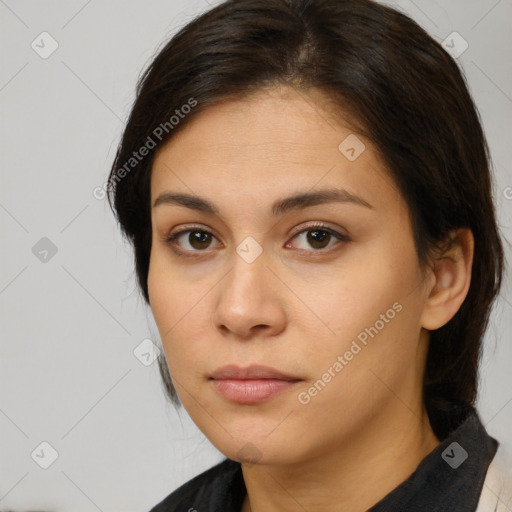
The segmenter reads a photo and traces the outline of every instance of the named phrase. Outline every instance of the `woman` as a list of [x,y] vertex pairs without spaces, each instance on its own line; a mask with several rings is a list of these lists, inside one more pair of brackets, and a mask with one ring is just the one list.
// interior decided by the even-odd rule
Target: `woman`
[[477,113],[456,62],[424,31],[404,14],[369,0],[239,0],[224,2],[186,25],[159,53],[143,76],[109,179],[110,200],[125,235],[133,243],[138,283],[158,325],[165,356],[159,366],[171,401],[183,405],[195,423],[227,459],[171,493],[151,511],[290,511],[507,510],[505,489],[496,497],[495,463],[499,442],[488,435],[475,408],[480,347],[494,298],[500,290],[504,255],[495,217],[487,147]]

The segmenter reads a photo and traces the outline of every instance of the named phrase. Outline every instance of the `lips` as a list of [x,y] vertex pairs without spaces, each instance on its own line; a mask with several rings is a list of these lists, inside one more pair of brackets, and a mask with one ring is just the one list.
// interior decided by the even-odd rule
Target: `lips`
[[213,372],[211,376],[212,379],[241,379],[245,380],[250,379],[274,379],[286,381],[297,381],[301,379],[269,367],[259,365],[255,365],[245,368],[241,368],[235,365],[228,365],[220,368]]
[[266,366],[251,366],[247,368],[241,368],[234,365],[228,365],[218,369],[211,375],[210,380],[217,391],[225,398],[235,403],[248,405],[263,402],[290,388],[294,387],[297,383],[302,381],[302,379]]

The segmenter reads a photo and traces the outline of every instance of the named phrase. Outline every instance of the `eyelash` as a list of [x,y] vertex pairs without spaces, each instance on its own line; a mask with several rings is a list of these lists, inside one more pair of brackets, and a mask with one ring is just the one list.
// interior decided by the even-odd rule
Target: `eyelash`
[[[211,232],[199,226],[192,226],[167,236],[163,240],[173,247],[171,248],[178,254],[187,257],[199,257],[209,249],[192,251],[180,249],[176,241],[181,236],[184,234],[194,232],[206,233],[215,237]],[[292,236],[292,240],[296,238],[303,233],[306,233],[310,231],[321,231],[327,233],[338,240],[338,242],[351,242],[350,238],[332,229],[321,223],[314,223],[299,231]],[[339,243],[335,243],[330,248],[324,249],[314,249],[310,250],[304,249],[299,249],[300,251],[304,251],[316,253],[328,252]],[[192,256],[191,253],[198,253]]]

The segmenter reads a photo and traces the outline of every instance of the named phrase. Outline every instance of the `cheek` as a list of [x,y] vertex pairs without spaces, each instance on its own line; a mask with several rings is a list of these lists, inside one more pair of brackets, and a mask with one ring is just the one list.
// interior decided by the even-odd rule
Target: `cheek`
[[393,242],[388,235],[369,244],[354,246],[331,265],[296,269],[296,276],[293,281],[293,291],[310,310],[309,316],[318,318],[317,325],[321,337],[326,340],[335,339],[336,335],[348,338],[356,336],[359,332],[372,325],[384,314],[391,309],[386,317],[395,317],[395,310],[391,307],[396,303],[402,304],[416,299],[421,280],[414,250],[409,243],[400,245]]
[[167,361],[170,361],[169,356],[171,340],[175,338],[175,331],[179,329],[180,323],[185,317],[186,313],[185,306],[183,298],[186,297],[179,280],[168,267],[166,267],[160,256],[153,251],[151,257],[148,275],[148,288],[151,310],[159,331],[160,338],[166,355]]
[[170,266],[164,254],[152,252],[148,276],[148,289],[152,313],[156,323],[170,372],[172,377],[182,382],[191,380],[195,370],[201,367],[201,362],[205,360],[204,342],[210,337],[204,333],[205,318],[210,318],[206,293],[209,289],[195,284],[174,266]]
[[[314,276],[321,285],[317,287],[315,293],[308,292],[304,282],[296,294],[307,299],[307,303],[320,321],[309,315],[313,320],[307,324],[302,319],[303,338],[318,341],[304,344],[303,359],[307,361],[314,378],[319,378],[330,369],[339,375],[331,389],[333,394],[330,398],[336,400],[340,389],[358,395],[366,393],[373,394],[374,386],[383,387],[376,381],[379,377],[397,382],[404,377],[415,358],[420,328],[420,318],[422,309],[421,278],[414,248],[409,242],[395,245],[383,238],[381,244],[374,244],[372,248],[367,247],[343,260],[341,265],[332,267],[327,275],[318,273]],[[337,363],[344,365],[342,370],[337,372],[333,365]],[[338,356],[343,357],[343,362],[339,363]],[[329,392],[323,398],[328,399]]]
[[148,276],[148,291],[151,309],[160,333],[163,342],[165,338],[164,334],[166,330],[170,329],[176,320],[176,299],[177,289],[171,285],[173,281],[172,276],[165,271],[159,257],[155,255],[155,251],[152,251],[150,261]]

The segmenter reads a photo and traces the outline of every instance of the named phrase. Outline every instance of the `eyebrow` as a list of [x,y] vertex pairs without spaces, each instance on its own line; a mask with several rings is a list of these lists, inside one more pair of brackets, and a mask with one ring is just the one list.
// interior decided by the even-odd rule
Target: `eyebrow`
[[[271,212],[274,217],[286,214],[291,211],[326,203],[334,202],[349,203],[365,207],[371,209],[375,208],[362,198],[344,189],[335,189],[327,189],[311,192],[307,191],[303,192],[299,192],[274,202],[271,208]],[[216,215],[219,215],[220,211],[218,207],[208,200],[199,196],[182,193],[178,193],[164,192],[154,201],[153,208],[163,205],[178,205],[191,209]]]

